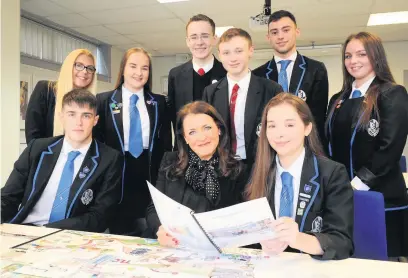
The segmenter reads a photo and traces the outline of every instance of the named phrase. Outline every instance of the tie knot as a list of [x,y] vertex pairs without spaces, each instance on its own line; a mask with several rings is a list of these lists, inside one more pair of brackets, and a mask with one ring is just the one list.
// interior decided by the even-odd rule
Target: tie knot
[[206,73],[205,72],[203,68],[199,68],[197,72],[200,76],[202,76]]
[[282,60],[278,62],[281,64],[281,70],[285,71],[290,63],[291,63],[291,60]]
[[291,185],[293,180],[293,176],[288,172],[283,172],[281,175],[282,184],[285,186]]
[[358,98],[362,96],[362,94],[360,90],[357,89],[353,91],[352,94],[352,98]]
[[130,104],[132,107],[135,106],[139,98],[136,94],[132,94],[131,98],[130,99]]
[[72,151],[68,153],[68,161],[71,162],[76,159],[77,156],[81,154],[80,153],[79,151]]
[[233,92],[237,92],[239,89],[239,85],[236,83],[233,88]]

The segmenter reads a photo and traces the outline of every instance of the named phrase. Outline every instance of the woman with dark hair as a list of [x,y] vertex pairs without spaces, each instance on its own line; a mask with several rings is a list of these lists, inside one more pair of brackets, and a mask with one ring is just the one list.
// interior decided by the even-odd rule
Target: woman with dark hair
[[125,156],[125,163],[123,171],[123,178],[122,195],[114,223],[111,224],[109,229],[111,233],[141,236],[146,229],[145,211],[151,200],[147,185],[146,180],[155,183],[159,166],[163,155],[166,150],[171,150],[172,142],[169,118],[167,114],[164,96],[151,93],[151,83],[152,77],[151,60],[149,55],[143,48],[132,48],[127,50],[122,59],[116,84],[115,90],[103,93],[97,95],[99,119],[98,123],[94,129],[94,137],[119,151]]
[[261,242],[262,249],[268,253],[277,254],[284,251],[301,251],[323,260],[349,258],[353,252],[352,232],[353,228],[353,192],[344,166],[324,157],[311,112],[307,104],[299,98],[289,93],[281,93],[268,102],[263,112],[255,165],[253,169],[252,178],[246,189],[246,199],[251,200],[263,197],[267,197],[276,220],[271,225],[276,234],[276,239]]
[[326,124],[326,136],[330,157],[346,166],[353,187],[358,190],[371,190],[381,192],[384,196],[386,207],[386,218],[388,253],[388,257],[408,256],[408,197],[402,172],[399,163],[408,136],[408,97],[406,89],[402,86],[396,84],[389,67],[384,49],[380,38],[367,32],[360,32],[347,38],[343,47],[343,89],[331,98],[328,111],[329,111]]
[[[242,201],[244,187],[247,181],[246,172],[242,168],[242,164],[234,158],[230,148],[230,143],[226,125],[214,107],[203,101],[198,101],[185,105],[178,113],[176,124],[176,140],[178,148],[178,152],[169,152],[164,155],[159,172],[156,188],[171,198],[197,212],[204,212],[233,205]],[[162,227],[154,206],[152,203],[147,209],[146,217],[148,225],[152,232],[157,235],[160,244],[166,246],[177,246],[177,240],[168,235]]]

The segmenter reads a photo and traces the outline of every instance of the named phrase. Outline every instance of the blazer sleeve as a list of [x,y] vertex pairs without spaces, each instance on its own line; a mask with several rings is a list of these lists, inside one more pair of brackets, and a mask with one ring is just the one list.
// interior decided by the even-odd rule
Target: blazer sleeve
[[166,105],[166,101],[163,97],[163,115],[161,119],[161,127],[159,135],[160,140],[162,145],[165,152],[167,151],[171,151],[172,149],[172,138],[171,127],[170,108]]
[[47,94],[50,93],[48,87],[48,81],[39,81],[36,85],[29,100],[26,113],[25,128],[26,142],[27,144],[32,140],[36,138],[45,138],[47,125],[46,124],[48,107]]
[[22,202],[24,194],[26,190],[27,183],[30,170],[30,154],[32,150],[32,146],[34,145],[35,139],[33,139],[28,145],[15,163],[14,168],[11,173],[5,185],[1,190],[1,223],[8,222],[17,214],[19,206]]
[[175,78],[173,70],[170,70],[169,74],[168,83],[168,95],[167,102],[168,112],[169,118],[172,124],[172,128],[174,133],[175,133],[176,116],[177,112],[175,106],[175,82]]
[[361,181],[371,188],[380,188],[388,185],[382,182],[382,178],[390,173],[397,163],[398,164],[404,149],[407,138],[408,130],[408,97],[406,89],[402,86],[398,85],[381,94],[378,102],[380,122],[380,129],[376,139],[378,144],[373,154],[372,160],[361,168],[357,170],[357,175]]
[[[152,237],[157,238],[156,234],[158,230],[161,225],[157,212],[153,203],[152,201],[148,207],[147,206],[146,213],[146,218],[147,224],[152,234]],[[168,165],[169,164],[168,159],[169,152],[166,152],[163,157],[161,165],[159,171],[158,176],[155,187],[163,193],[165,194],[166,190],[166,185],[167,181],[165,169]]]
[[320,138],[324,138],[324,127],[327,109],[328,101],[329,89],[327,69],[323,63],[320,63],[320,66],[316,74],[316,77],[312,89],[313,94],[312,96],[312,100],[309,106],[314,117],[317,130],[319,134]]
[[308,232],[316,237],[318,240],[324,253],[320,256],[311,256],[317,259],[325,260],[342,259],[349,258],[354,253],[353,236],[354,210],[353,192],[346,169],[343,165],[337,164],[328,180],[327,184],[324,184],[324,201],[325,205],[323,215],[323,225],[321,233]]
[[[92,232],[105,232],[112,217],[114,217],[115,208],[119,201],[121,192],[122,176],[123,158],[121,154],[115,151],[116,155],[111,157],[113,158],[108,163],[110,165],[104,173],[104,176],[100,185],[100,192],[95,197],[95,203],[90,207],[88,212],[82,215],[65,219],[45,225],[48,227],[55,228],[76,230]],[[112,152],[106,155],[112,155]]]
[[106,103],[101,99],[101,95],[99,94],[96,95],[97,101],[97,113],[99,117],[98,121],[94,128],[93,129],[93,137],[99,141],[104,143],[105,141],[104,131],[105,123],[105,115],[106,113],[104,105]]

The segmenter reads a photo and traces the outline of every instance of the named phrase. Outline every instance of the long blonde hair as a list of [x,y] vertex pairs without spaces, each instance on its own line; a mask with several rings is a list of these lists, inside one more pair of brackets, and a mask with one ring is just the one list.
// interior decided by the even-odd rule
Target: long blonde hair
[[[83,54],[89,57],[93,60],[95,66],[96,60],[93,54],[89,50],[85,49],[76,49],[67,55],[61,67],[59,76],[57,82],[49,82],[49,88],[52,88],[55,93],[56,101],[55,105],[53,131],[53,136],[62,135],[64,132],[59,117],[59,115],[62,109],[62,102],[64,95],[70,91],[74,88],[73,83],[73,70],[74,64],[76,60],[79,56]],[[96,72],[95,72],[91,83],[85,88],[93,94],[96,95]]]

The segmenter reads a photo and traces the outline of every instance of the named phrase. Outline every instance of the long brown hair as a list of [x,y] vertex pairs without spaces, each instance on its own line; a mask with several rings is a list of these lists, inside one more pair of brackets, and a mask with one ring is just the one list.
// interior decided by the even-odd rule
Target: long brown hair
[[[347,70],[345,64],[345,54],[347,46],[350,41],[355,39],[360,41],[363,45],[371,65],[379,82],[370,86],[365,96],[365,100],[362,103],[361,115],[362,115],[360,127],[365,128],[370,120],[373,112],[378,120],[380,121],[377,103],[378,96],[381,92],[381,85],[388,83],[394,84],[395,81],[389,67],[385,51],[381,39],[377,36],[368,32],[358,32],[360,33],[350,35],[343,44],[342,55],[342,61],[343,81],[342,92],[327,115],[332,115],[336,106],[345,96],[345,94],[350,93],[352,89],[352,85],[354,78]],[[326,123],[326,128],[328,125],[328,120]],[[330,116],[326,117],[330,120]]]
[[280,93],[269,101],[263,111],[261,122],[261,128],[259,137],[255,162],[253,169],[252,176],[249,183],[246,188],[245,195],[247,200],[255,199],[267,196],[268,192],[268,185],[274,184],[276,171],[276,163],[275,159],[276,155],[276,151],[271,147],[267,138],[267,116],[270,109],[282,104],[287,104],[293,107],[297,112],[305,126],[312,123],[312,128],[310,134],[305,139],[305,147],[314,154],[318,156],[324,156],[324,152],[316,130],[313,116],[308,106],[304,101],[290,93]]
[[230,140],[226,126],[226,125],[221,116],[213,106],[203,101],[197,101],[184,105],[177,114],[175,139],[177,143],[178,151],[178,160],[173,164],[167,167],[166,172],[167,179],[176,179],[184,175],[188,164],[189,158],[188,154],[189,148],[185,140],[184,135],[183,123],[186,116],[192,114],[206,114],[212,118],[220,130],[220,135],[219,142],[216,153],[218,154],[219,160],[219,167],[218,172],[224,177],[229,177],[234,178],[238,176],[242,169],[242,165],[233,157],[230,146]]
[[136,47],[135,48],[131,48],[126,51],[123,56],[121,61],[118,75],[117,80],[115,85],[115,89],[118,89],[123,85],[124,81],[124,71],[127,61],[132,54],[137,53],[141,53],[145,54],[149,61],[149,76],[147,81],[145,85],[144,86],[144,90],[147,92],[151,92],[152,86],[152,65],[151,58],[149,54],[145,49]]

